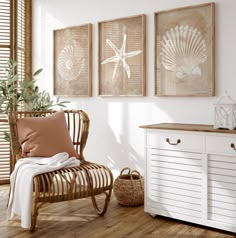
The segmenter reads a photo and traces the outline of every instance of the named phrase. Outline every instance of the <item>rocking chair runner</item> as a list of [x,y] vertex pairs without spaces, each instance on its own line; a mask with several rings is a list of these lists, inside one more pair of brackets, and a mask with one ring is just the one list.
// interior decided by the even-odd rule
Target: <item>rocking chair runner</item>
[[[46,203],[66,201],[88,197],[91,197],[93,205],[99,215],[105,215],[110,200],[113,184],[113,176],[110,170],[106,167],[102,165],[86,161],[83,154],[88,135],[89,125],[89,119],[86,113],[81,110],[67,110],[64,111],[67,123],[67,126],[71,136],[72,141],[77,153],[79,154],[80,166],[76,167],[65,168],[55,171],[41,174],[34,177],[33,182],[33,199],[31,221],[31,226],[30,230],[33,231],[36,225],[39,208]],[[11,149],[12,155],[11,168],[13,169],[16,162],[21,156],[22,150],[19,140],[17,126],[17,120],[20,118],[46,116],[53,113],[51,110],[47,112],[11,112],[8,117],[10,127]],[[102,209],[98,204],[96,198],[97,194],[105,194],[105,199]]]

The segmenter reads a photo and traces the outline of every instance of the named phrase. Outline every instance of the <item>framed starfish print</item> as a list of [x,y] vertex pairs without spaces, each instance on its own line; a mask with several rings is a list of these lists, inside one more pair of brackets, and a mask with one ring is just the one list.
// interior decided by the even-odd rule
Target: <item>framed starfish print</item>
[[98,94],[101,96],[146,96],[146,65],[145,61],[146,51],[146,15],[139,15],[125,18],[111,20],[98,23],[99,35],[99,46],[98,69],[99,85]]

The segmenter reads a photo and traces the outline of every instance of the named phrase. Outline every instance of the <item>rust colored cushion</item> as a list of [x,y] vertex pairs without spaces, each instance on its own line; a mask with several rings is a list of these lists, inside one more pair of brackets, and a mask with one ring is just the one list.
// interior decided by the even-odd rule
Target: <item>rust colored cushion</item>
[[71,156],[77,156],[77,154],[72,143],[67,126],[63,110],[50,115],[46,117],[34,117],[22,118],[17,120],[17,126],[19,141],[22,147],[22,157],[50,157],[58,153],[63,152],[67,152],[71,158]]

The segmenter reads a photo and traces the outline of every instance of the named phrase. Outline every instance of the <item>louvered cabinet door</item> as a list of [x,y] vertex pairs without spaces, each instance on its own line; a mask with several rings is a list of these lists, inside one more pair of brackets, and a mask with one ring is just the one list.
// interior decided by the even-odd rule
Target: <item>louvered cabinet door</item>
[[204,137],[197,134],[175,132],[173,131],[149,131],[147,134],[147,167],[146,196],[145,207],[146,211],[152,214],[166,216],[183,220],[200,223],[202,216],[202,153],[204,146]]
[[148,148],[149,172],[148,180],[149,188],[147,202],[148,209],[150,213],[161,215],[184,220],[195,222],[202,218],[202,170],[201,153],[193,153],[177,151],[172,151],[153,148]]
[[236,136],[207,136],[206,140],[207,150],[209,154],[208,157],[208,218],[210,222],[222,223],[229,226],[235,226],[236,222],[236,151],[234,147],[234,143],[236,145]]

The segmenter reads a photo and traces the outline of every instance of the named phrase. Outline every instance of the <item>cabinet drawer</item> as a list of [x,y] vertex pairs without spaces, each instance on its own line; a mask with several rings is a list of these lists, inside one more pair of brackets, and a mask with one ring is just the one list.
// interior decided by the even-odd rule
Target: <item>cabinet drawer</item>
[[[206,136],[206,149],[207,153],[212,154],[223,154],[227,155],[236,156],[236,137],[234,136]],[[231,148],[234,146],[235,146],[235,148]]]
[[154,132],[151,131],[147,133],[147,146],[152,147],[161,148],[159,149],[177,150],[195,152],[200,152],[204,151],[204,137],[201,135],[189,134],[181,133],[177,133],[169,132],[171,133],[165,132]]

